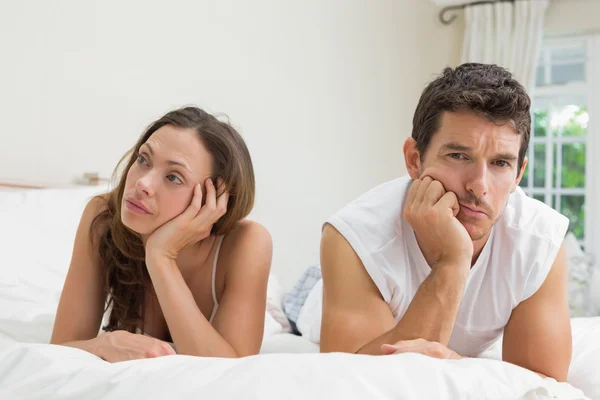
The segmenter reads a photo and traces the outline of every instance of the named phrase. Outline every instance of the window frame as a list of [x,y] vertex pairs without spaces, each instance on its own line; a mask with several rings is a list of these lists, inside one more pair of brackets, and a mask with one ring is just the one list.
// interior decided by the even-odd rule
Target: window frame
[[[580,244],[584,246],[586,253],[590,254],[593,260],[600,259],[600,224],[596,222],[600,216],[600,211],[596,206],[600,201],[600,34],[545,39],[542,47],[543,51],[541,55],[547,66],[550,59],[550,53],[547,49],[571,47],[582,43],[586,48],[585,82],[573,82],[564,84],[537,86],[533,89],[532,98],[532,105],[537,108],[541,104],[544,109],[556,98],[581,98],[585,99],[587,110],[590,117],[585,138],[577,137],[555,137],[549,132],[550,136],[539,138],[534,137],[533,127],[528,151],[529,167],[527,187],[521,187],[530,196],[543,194],[547,203],[552,200],[555,194],[567,195],[572,194],[585,196],[584,236]],[[580,142],[586,143],[585,188],[564,188],[556,187],[552,179],[552,173],[557,162],[561,160],[562,144]],[[534,170],[534,150],[537,143],[546,143],[545,187],[541,188],[533,188]],[[554,144],[557,145],[557,160],[554,159]],[[545,69],[546,81],[549,81],[549,68]],[[556,209],[557,202],[550,205]]]

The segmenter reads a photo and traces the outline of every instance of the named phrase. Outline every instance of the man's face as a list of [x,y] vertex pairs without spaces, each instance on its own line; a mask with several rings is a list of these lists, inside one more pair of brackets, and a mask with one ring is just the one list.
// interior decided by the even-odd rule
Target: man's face
[[517,188],[526,164],[526,160],[521,169],[518,165],[518,157],[521,141],[521,137],[511,123],[497,124],[472,112],[462,111],[458,112],[445,112],[441,117],[440,128],[432,137],[430,143],[417,168],[410,172],[413,179],[428,176],[441,182],[446,190],[455,193],[461,205],[457,218],[464,226],[473,241],[486,240],[492,227],[500,217],[507,203],[509,195]]

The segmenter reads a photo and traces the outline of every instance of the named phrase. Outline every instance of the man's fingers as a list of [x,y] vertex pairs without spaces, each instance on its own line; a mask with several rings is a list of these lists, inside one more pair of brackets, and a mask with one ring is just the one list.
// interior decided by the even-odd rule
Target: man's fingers
[[411,186],[408,193],[406,204],[407,206],[411,206],[413,203],[420,184],[421,184],[421,180],[419,179],[415,179],[411,184]]
[[380,347],[385,356],[386,355],[394,354],[398,349],[393,345],[388,344],[384,344]]
[[437,203],[436,206],[440,207],[443,211],[447,209],[451,209],[454,218],[460,212],[460,205],[457,196],[452,192],[446,192]]
[[422,203],[426,192],[429,187],[429,186],[433,180],[430,176],[426,176],[421,180],[421,184],[419,186],[413,202],[413,205],[418,206]]
[[381,348],[386,354],[391,354],[397,351],[403,352],[414,348],[428,344],[429,342],[421,338],[417,339],[411,340],[405,340],[397,342],[394,344],[383,344]]
[[429,187],[424,196],[423,203],[431,206],[435,205],[446,192],[441,182],[435,180],[430,183]]

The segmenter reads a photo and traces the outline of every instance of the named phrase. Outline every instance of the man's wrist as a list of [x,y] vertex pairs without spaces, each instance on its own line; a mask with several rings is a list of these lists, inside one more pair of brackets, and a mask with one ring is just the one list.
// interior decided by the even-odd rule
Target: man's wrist
[[442,260],[437,263],[433,269],[436,273],[443,274],[449,274],[458,277],[463,276],[466,278],[471,267],[471,259],[466,257],[456,257]]

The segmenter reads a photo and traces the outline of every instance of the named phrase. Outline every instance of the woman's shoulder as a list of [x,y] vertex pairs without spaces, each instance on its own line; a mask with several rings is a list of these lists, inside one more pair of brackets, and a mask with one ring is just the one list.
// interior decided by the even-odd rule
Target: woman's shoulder
[[263,242],[272,241],[271,236],[269,232],[264,226],[259,223],[255,221],[244,219],[245,220],[238,221],[233,227],[226,235],[232,241],[261,241]]
[[229,262],[233,265],[239,265],[243,268],[242,264],[246,264],[251,260],[255,261],[257,265],[264,265],[269,271],[272,254],[272,239],[270,233],[264,226],[257,222],[249,220],[243,220],[236,223],[232,229],[225,236],[222,243],[219,257]]
[[109,210],[110,199],[111,193],[104,193],[93,197],[89,200],[82,214],[80,225],[88,228],[88,230],[93,227],[95,233],[98,234],[102,231],[106,222],[99,218]]

